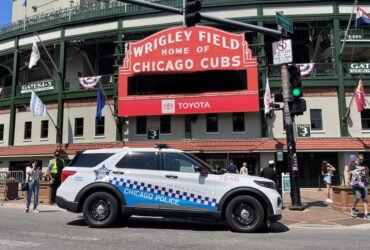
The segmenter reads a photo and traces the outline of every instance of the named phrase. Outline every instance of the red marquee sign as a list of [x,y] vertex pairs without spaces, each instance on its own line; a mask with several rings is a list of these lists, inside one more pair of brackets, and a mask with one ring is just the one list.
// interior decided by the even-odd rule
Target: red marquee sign
[[[237,112],[254,112],[259,111],[258,84],[258,75],[256,58],[252,58],[252,54],[244,38],[244,34],[233,34],[215,28],[203,26],[196,26],[191,28],[175,27],[160,31],[140,41],[129,43],[124,61],[119,74],[119,105],[118,110],[119,116],[129,116],[202,113]],[[210,71],[214,72],[219,70],[227,72],[233,71],[245,72],[243,81],[247,83],[245,88],[236,90],[210,91],[195,93],[147,94],[129,93],[129,82],[131,77],[140,76],[182,74]],[[228,78],[223,79],[228,85]],[[196,84],[202,85],[202,81]]]

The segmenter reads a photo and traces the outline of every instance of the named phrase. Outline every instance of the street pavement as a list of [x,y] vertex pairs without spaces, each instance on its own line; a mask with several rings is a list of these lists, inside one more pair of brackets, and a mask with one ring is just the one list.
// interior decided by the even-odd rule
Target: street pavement
[[[282,219],[280,223],[290,228],[334,228],[336,229],[347,228],[370,229],[370,220],[366,220],[361,217],[356,218],[352,218],[349,211],[343,212],[333,210],[331,204],[325,204],[325,194],[324,190],[320,191],[314,188],[308,189],[300,188],[302,205],[306,208],[303,211],[289,210],[289,206],[291,203],[290,194],[283,194],[283,202],[284,206]],[[24,199],[17,199],[19,200],[5,201],[0,202],[0,207],[20,209],[24,209]],[[64,210],[55,205],[50,205],[40,204],[39,208],[41,212],[54,211],[64,211]]]

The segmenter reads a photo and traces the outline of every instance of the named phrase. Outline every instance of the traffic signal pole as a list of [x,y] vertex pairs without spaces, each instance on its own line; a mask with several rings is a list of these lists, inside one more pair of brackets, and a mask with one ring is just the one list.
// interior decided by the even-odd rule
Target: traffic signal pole
[[296,150],[296,144],[294,136],[294,127],[293,129],[294,116],[291,115],[289,107],[289,102],[291,99],[291,92],[289,82],[289,77],[288,68],[287,64],[281,64],[281,76],[283,96],[283,104],[284,102],[283,113],[286,133],[287,143],[288,167],[290,171],[290,176],[291,194],[290,192],[291,200],[291,205],[288,209],[295,210],[302,210],[304,209],[301,203],[300,191],[299,184],[299,173],[297,157]]

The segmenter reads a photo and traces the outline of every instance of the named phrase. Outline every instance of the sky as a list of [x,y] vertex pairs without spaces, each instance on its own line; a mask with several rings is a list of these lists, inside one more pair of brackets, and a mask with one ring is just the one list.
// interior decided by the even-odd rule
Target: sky
[[0,0],[0,26],[11,23],[12,7],[12,0]]

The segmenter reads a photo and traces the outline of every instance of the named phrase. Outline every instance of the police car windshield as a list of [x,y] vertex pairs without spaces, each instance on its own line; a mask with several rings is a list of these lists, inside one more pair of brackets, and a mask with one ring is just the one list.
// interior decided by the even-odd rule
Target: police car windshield
[[196,160],[196,161],[201,163],[201,164],[209,169],[212,173],[216,173],[216,171],[214,167],[205,161],[192,154],[188,153],[185,153],[185,155],[186,155],[194,160]]

